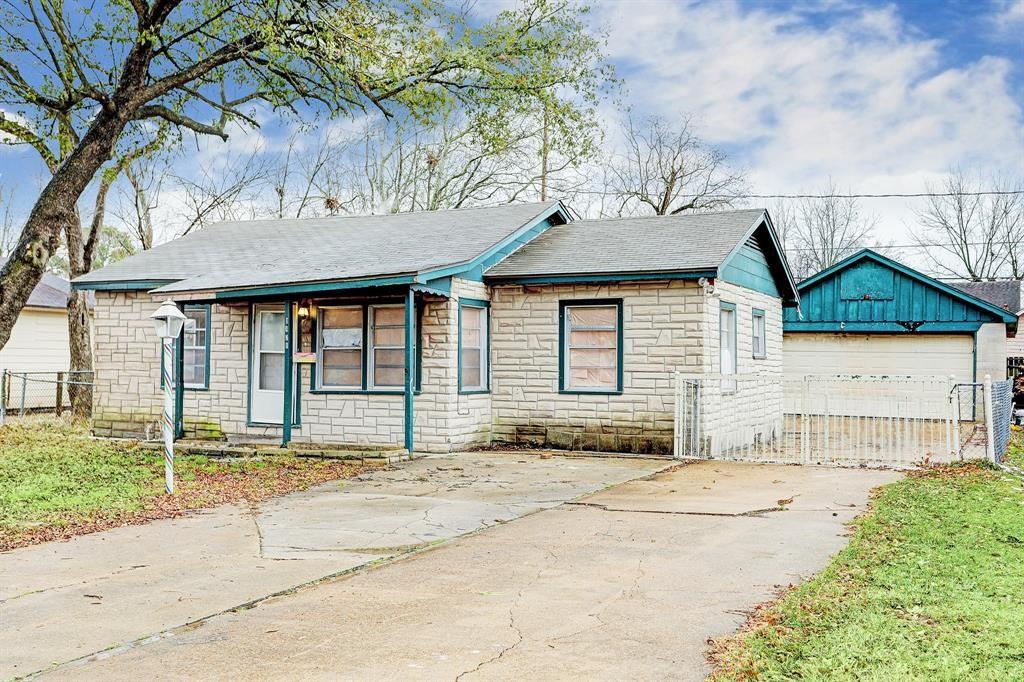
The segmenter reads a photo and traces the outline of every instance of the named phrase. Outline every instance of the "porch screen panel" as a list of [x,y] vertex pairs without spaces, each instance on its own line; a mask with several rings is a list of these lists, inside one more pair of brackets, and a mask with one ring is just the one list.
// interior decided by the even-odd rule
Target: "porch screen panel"
[[604,306],[579,306],[566,308],[566,318],[567,388],[581,390],[612,391],[617,389],[618,357],[617,339],[618,307],[614,305]]
[[403,306],[375,306],[370,308],[371,316],[371,328],[370,332],[371,350],[372,387],[403,387],[405,377],[405,311]]
[[362,388],[363,340],[363,310],[361,306],[348,306],[346,307],[325,307],[320,309],[318,318],[320,323],[319,363],[320,371],[320,386],[330,388]]

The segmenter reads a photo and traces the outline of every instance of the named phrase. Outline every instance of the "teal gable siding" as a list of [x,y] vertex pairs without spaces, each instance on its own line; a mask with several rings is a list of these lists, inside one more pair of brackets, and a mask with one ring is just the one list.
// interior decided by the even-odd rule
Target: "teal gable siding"
[[987,305],[951,290],[941,283],[871,252],[866,251],[800,284],[801,305],[799,310],[791,309],[784,311],[784,330],[789,331],[830,331],[908,333],[974,332],[984,323],[1007,321],[997,311],[989,310]]
[[781,295],[767,260],[761,250],[748,243],[742,246],[722,267],[720,273],[720,278],[725,281],[776,297]]

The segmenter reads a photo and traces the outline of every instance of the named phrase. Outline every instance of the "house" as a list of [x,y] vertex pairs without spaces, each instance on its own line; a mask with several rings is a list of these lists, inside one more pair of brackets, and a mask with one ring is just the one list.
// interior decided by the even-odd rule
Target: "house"
[[784,312],[784,367],[786,374],[934,376],[954,376],[958,381],[975,382],[988,375],[997,380],[1006,377],[1006,338],[1016,332],[1017,316],[963,290],[937,280],[866,248],[799,284],[800,308]]
[[[955,287],[975,297],[986,301],[1016,316],[1018,321],[1017,330],[1024,328],[1024,281],[1015,280],[966,281],[959,280],[948,282]],[[1008,335],[1006,343],[1006,353],[1008,358],[1024,358],[1024,334],[1017,334],[1012,336]]]
[[[70,364],[70,353],[67,308],[70,289],[70,282],[46,271],[40,281],[32,291],[13,328],[8,341],[0,351],[0,372],[29,373],[41,373],[40,378],[53,382],[57,372],[68,372]],[[52,407],[56,401],[55,392],[51,384],[33,383],[25,387],[25,401],[20,400],[21,384],[8,378],[5,393],[8,407],[24,404],[27,408]]]
[[375,216],[238,222],[215,225],[78,278],[73,286],[96,291],[94,429],[99,434],[120,436],[142,433],[161,415],[159,344],[148,317],[162,299],[173,299],[190,319],[177,347],[176,419],[181,434],[207,437],[395,445],[426,451],[451,451],[503,440],[589,449],[670,452],[673,432],[673,372],[678,369],[732,373],[780,373],[782,307],[797,305],[798,295],[767,212],[760,210],[609,220],[576,220],[557,202]]

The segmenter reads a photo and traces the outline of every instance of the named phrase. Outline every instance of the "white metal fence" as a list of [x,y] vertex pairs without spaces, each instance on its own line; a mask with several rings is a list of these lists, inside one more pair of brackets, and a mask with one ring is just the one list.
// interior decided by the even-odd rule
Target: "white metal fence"
[[953,379],[944,377],[735,375],[681,374],[676,375],[675,456],[797,463],[904,467],[921,463],[990,456],[983,384],[957,384]]

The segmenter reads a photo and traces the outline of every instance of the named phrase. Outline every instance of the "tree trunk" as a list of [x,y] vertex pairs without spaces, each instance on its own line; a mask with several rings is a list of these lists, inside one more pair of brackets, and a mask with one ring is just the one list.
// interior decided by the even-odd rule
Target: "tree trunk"
[[128,121],[128,117],[104,108],[99,112],[78,146],[55,172],[39,196],[22,231],[17,245],[0,273],[0,350],[6,344],[21,311],[33,290],[40,280],[50,258],[60,245],[61,233],[65,226],[78,220],[76,204],[82,193],[98,171],[111,156],[117,141]]
[[71,361],[68,390],[72,416],[76,420],[90,418],[92,413],[92,399],[93,363],[91,339],[91,322],[87,304],[88,292],[73,290],[68,300],[68,320]]

